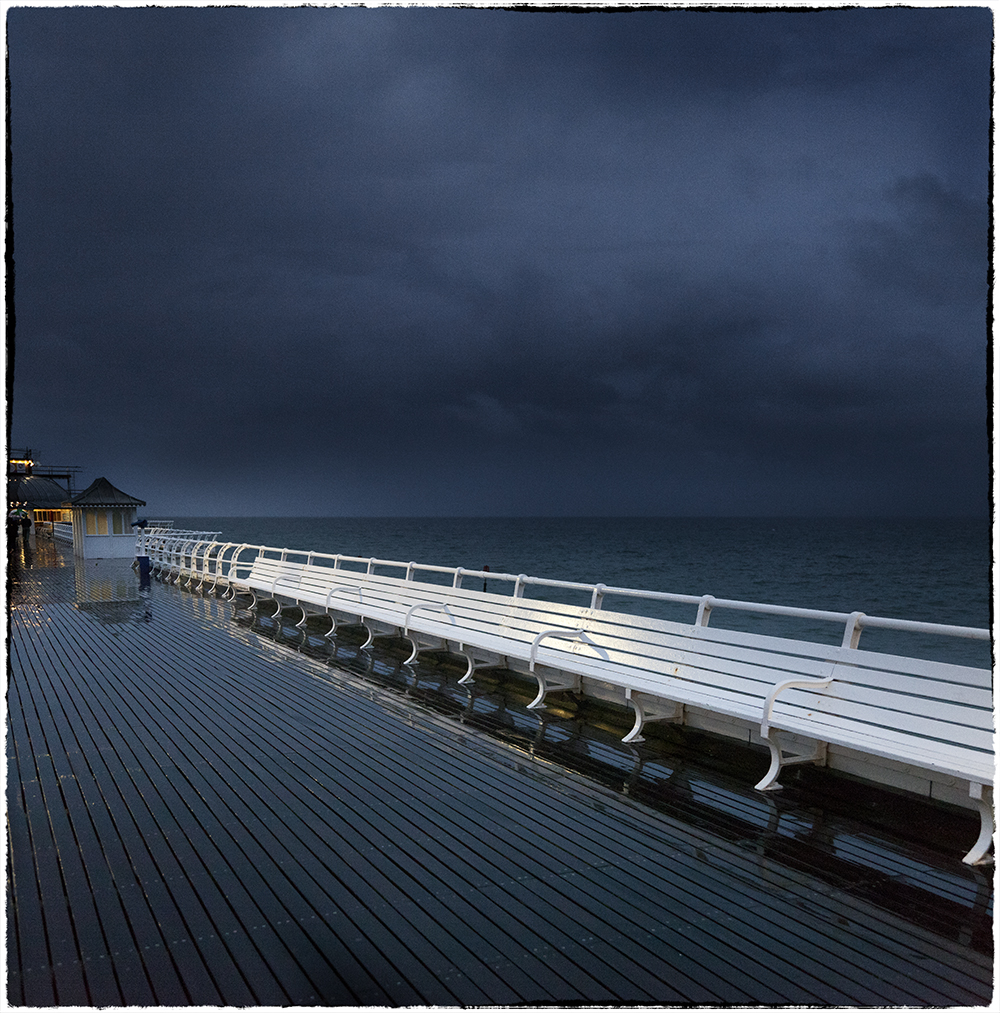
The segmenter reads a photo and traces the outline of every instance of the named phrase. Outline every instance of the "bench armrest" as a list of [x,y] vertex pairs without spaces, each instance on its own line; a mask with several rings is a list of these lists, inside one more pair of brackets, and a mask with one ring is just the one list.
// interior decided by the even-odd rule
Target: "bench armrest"
[[404,622],[404,634],[408,635],[409,624],[412,616],[415,611],[425,608],[433,608],[437,607],[439,612],[445,612],[449,617],[451,624],[455,626],[456,620],[449,610],[448,602],[435,603],[433,602],[418,602],[410,607],[406,615]]
[[357,591],[359,603],[363,602],[363,599],[361,587],[356,585],[340,585],[332,587],[328,591],[326,597],[325,607],[329,609],[332,595],[340,591]]
[[274,597],[277,585],[284,580],[289,579],[292,575],[283,573],[279,573],[273,578],[271,586],[271,595]]
[[534,672],[538,648],[541,641],[550,636],[566,638],[573,638],[580,637],[585,633],[585,629],[569,630],[557,628],[543,631],[536,635],[532,643],[529,658],[530,663],[529,668],[529,672]]
[[820,679],[806,678],[796,678],[784,680],[775,684],[764,703],[761,727],[761,737],[767,738],[770,731],[770,722],[774,704],[779,694],[789,688],[802,688],[827,689],[833,680],[833,675]]

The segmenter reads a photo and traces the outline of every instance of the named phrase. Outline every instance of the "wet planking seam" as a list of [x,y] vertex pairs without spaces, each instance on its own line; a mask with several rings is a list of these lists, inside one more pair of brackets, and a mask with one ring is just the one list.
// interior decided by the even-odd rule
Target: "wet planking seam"
[[[149,766],[136,762],[130,771],[130,775],[138,774],[144,777]],[[174,843],[184,846],[188,840],[188,833],[184,831],[174,836]],[[230,929],[226,929],[224,926],[219,928],[218,934],[220,938],[225,939],[232,934]],[[110,724],[122,731],[123,726],[121,721],[116,722],[112,717]],[[193,859],[196,867],[200,859],[196,853],[188,851],[189,856]],[[182,861],[179,866],[182,876],[189,874],[184,870]],[[212,899],[212,890],[200,895]],[[139,788],[139,797],[141,801],[144,797],[143,790]],[[129,730],[126,724],[124,728],[127,738]],[[218,904],[216,906],[216,921],[218,921]],[[155,794],[155,789],[150,781],[149,786]],[[166,840],[161,835],[160,840]],[[154,841],[157,836],[154,832]],[[224,898],[224,893],[219,896]],[[110,705],[114,706],[114,700]]]
[[[225,932],[221,931],[220,930],[220,935],[226,934]],[[190,867],[188,866],[187,866],[188,868]],[[185,836],[186,838],[186,835]]]
[[[289,920],[282,918],[275,918],[262,913],[251,915],[251,921],[259,923],[257,927],[265,932],[274,932],[273,925],[286,923]],[[283,972],[286,977],[290,974],[290,964],[286,959],[283,963]],[[302,989],[302,982],[300,978],[297,989],[298,994],[305,996],[309,990]],[[280,946],[277,951],[273,948],[268,948],[268,954],[273,958],[282,951]],[[224,936],[232,934],[232,929],[228,929],[223,928],[219,934]],[[162,764],[158,762],[151,756],[155,768],[162,770]],[[288,993],[284,993],[281,996],[276,994],[273,998],[275,999],[288,998]],[[191,801],[201,804],[195,796],[191,796]],[[102,660],[94,659],[94,665],[100,665]],[[230,884],[236,882],[236,878],[230,877]],[[127,695],[121,697],[119,703],[126,699]],[[189,807],[188,803],[182,802],[180,805]],[[246,954],[244,950],[243,962],[245,963],[245,958]],[[294,979],[296,977],[295,972],[291,972]],[[243,888],[241,881],[238,888]],[[245,916],[246,912],[244,909],[243,913]],[[220,884],[220,889],[224,888]],[[189,836],[190,828],[187,833]],[[113,673],[112,678],[113,684]]]
[[[81,775],[78,779],[82,789],[91,791],[92,814],[103,821],[107,831],[100,836],[109,848],[118,845],[115,862],[109,862],[119,875],[125,866],[131,869],[135,890],[140,896],[129,905],[127,918],[143,921],[151,918],[154,925],[162,923],[160,930],[165,946],[172,945],[171,939],[194,939],[208,933],[178,916],[180,925],[171,917],[178,909],[157,886],[168,878],[157,864],[135,819],[135,803],[143,797],[140,789],[133,788],[133,805],[128,802],[123,782],[130,782],[130,776],[120,764],[117,774],[108,765],[109,760],[117,761],[120,748],[112,745],[106,734],[112,723],[101,719],[86,699],[78,694],[87,681],[68,678],[53,686],[55,698],[73,702],[78,735],[85,736],[91,748],[80,742],[89,778]],[[202,986],[204,976],[212,977],[205,962],[193,967],[188,961],[184,975]],[[220,954],[214,952],[210,957],[217,968]],[[59,671],[57,659],[52,662],[54,673]]]
[[[94,804],[94,811],[98,813],[103,809],[109,813],[113,823],[114,808],[110,803],[109,797],[103,789],[95,792],[95,796],[92,800]],[[125,846],[120,824],[114,822],[114,830],[109,832],[107,840],[109,847],[114,840]],[[95,743],[95,749],[85,751],[93,757],[94,762],[99,762],[107,756],[107,748],[102,748]],[[64,682],[60,688],[53,687],[52,697],[59,699],[65,693],[69,699],[72,690]],[[88,780],[84,771],[77,771],[77,782],[83,787],[87,786]],[[141,918],[142,912],[141,907],[137,908],[133,905],[130,910],[129,918]],[[145,892],[133,866],[133,874],[137,877],[134,881],[139,885],[141,892]],[[93,722],[92,727],[100,731],[102,725],[98,722]],[[128,857],[128,861],[130,864],[134,856],[126,849],[125,853]],[[154,925],[157,922],[150,909],[150,916]],[[161,910],[161,918],[167,913]],[[105,911],[106,915],[110,913],[106,907]],[[87,731],[86,727],[77,730]],[[166,940],[161,937],[162,941],[166,944]],[[137,950],[141,950],[137,944]],[[72,680],[69,685],[72,687]]]
[[[46,696],[54,724],[53,732],[59,737],[68,765],[63,786],[80,794],[81,805],[77,807],[73,822],[86,872],[94,895],[106,897],[101,910],[101,929],[106,934],[105,945],[108,952],[117,954],[116,966],[130,981],[135,996],[137,972],[148,980],[150,1002],[190,1002],[180,974],[172,955],[158,918],[152,911],[144,887],[127,855],[115,849],[124,861],[111,862],[106,849],[121,845],[121,835],[104,820],[107,810],[104,794],[90,790],[94,780],[90,758],[95,752],[80,742],[79,735],[86,730],[70,720],[70,712],[63,705],[67,699],[65,678],[60,680],[58,660],[49,657],[45,670],[53,680]],[[154,950],[163,947],[168,959],[143,960],[144,953],[151,945]],[[129,953],[133,951],[142,964],[138,969],[129,967]],[[143,939],[159,939],[152,944],[139,942]],[[98,821],[102,822],[105,832],[98,829]]]
[[[12,928],[7,934],[7,1001],[12,1005],[24,1005],[24,993],[22,977],[23,969],[21,964],[15,924],[14,888],[11,862],[7,861],[5,925]],[[12,845],[12,836],[8,828],[7,842],[8,854]],[[5,770],[10,769],[11,765],[8,758],[8,766]]]
[[[31,829],[28,822],[24,782],[12,724],[11,701],[15,699],[17,689],[12,683],[8,690],[8,801],[8,879],[12,886],[7,903],[13,906],[13,918],[8,923],[8,964],[9,998],[12,1004],[26,1004],[25,996],[30,992],[40,1005],[55,1005],[56,996],[48,934],[48,926]],[[16,955],[17,969],[12,968],[11,954]],[[25,967],[25,959],[29,959],[30,967]]]
[[[79,959],[90,996],[120,994],[118,975],[128,977],[134,975],[145,982],[144,998],[152,1002],[155,994],[150,982],[147,968],[135,958],[138,951],[128,925],[112,912],[121,897],[108,876],[107,865],[76,775],[69,764],[70,754],[59,730],[53,726],[54,716],[42,713],[40,702],[35,700],[35,716],[47,738],[47,746],[52,757],[56,781],[49,787],[46,805],[52,819],[58,814],[62,821],[59,848],[59,861],[68,884],[67,900],[78,937]],[[113,953],[120,958],[113,963],[103,958]],[[100,911],[95,902],[99,897],[102,903]]]
[[176,758],[175,757],[175,759],[176,759]]
[[24,705],[24,693],[22,689],[17,695],[11,718],[15,733],[26,746],[25,762],[19,765],[22,772],[27,768],[31,776],[28,781],[22,781],[27,819],[32,836],[38,883],[46,918],[46,934],[51,967],[65,969],[56,981],[56,1003],[88,1005],[90,1001],[79,947],[78,928],[68,902],[75,891],[65,880],[73,856],[60,854],[61,835],[65,814],[57,789],[47,743],[37,722],[32,720],[33,702]]

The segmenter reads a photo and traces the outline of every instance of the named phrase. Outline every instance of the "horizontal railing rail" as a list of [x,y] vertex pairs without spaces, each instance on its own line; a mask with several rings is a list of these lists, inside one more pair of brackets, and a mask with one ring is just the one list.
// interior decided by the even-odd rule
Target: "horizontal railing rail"
[[262,558],[294,562],[362,575],[375,575],[378,569],[397,571],[400,578],[411,582],[419,573],[451,575],[453,588],[460,589],[465,578],[510,584],[512,599],[521,599],[527,587],[579,591],[591,594],[590,609],[601,610],[607,597],[615,596],[696,606],[695,626],[707,626],[714,610],[730,610],[835,623],[843,627],[842,646],[856,649],[863,629],[882,629],[989,641],[990,629],[868,615],[860,611],[844,612],[659,591],[562,580],[430,564],[241,543],[216,541],[220,532],[161,530],[140,532],[136,544],[162,565],[236,584],[249,573],[255,559]]

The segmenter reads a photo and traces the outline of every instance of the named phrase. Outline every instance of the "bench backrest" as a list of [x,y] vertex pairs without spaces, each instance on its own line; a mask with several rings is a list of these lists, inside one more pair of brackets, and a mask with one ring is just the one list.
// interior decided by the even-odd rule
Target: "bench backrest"
[[994,761],[993,740],[994,726],[992,674],[986,670],[851,649],[831,670],[829,687],[821,690],[793,687],[777,695],[767,721],[771,727],[847,744],[863,745],[867,750],[889,756],[904,755],[938,769],[949,769],[960,777],[976,772],[983,783],[992,783]]
[[391,621],[425,635],[472,643],[478,638],[500,638],[509,646],[505,653],[526,659],[536,638],[547,630],[585,630],[584,639],[544,638],[534,652],[539,662],[622,684],[641,684],[650,691],[654,679],[690,682],[693,687],[712,688],[761,702],[778,679],[795,676],[824,677],[840,650],[832,646],[736,632],[599,609],[437,585],[372,574],[263,558],[255,561],[247,582],[265,593],[300,599],[313,605]]
[[[318,607],[378,618],[428,636],[481,645],[504,644],[502,653],[525,660],[530,652],[539,663],[648,692],[760,718],[776,684],[793,679],[833,679],[825,689],[791,687],[777,694],[768,715],[771,726],[833,741],[881,742],[887,755],[905,738],[936,759],[964,749],[966,766],[981,754],[984,780],[992,763],[992,684],[989,670],[629,614],[427,583],[371,573],[259,556],[251,566],[248,582],[262,592],[296,599]],[[556,630],[584,630],[582,639],[547,637],[535,645],[540,633]]]
[[[773,727],[848,744],[872,744],[872,751],[892,755],[915,751],[940,770],[952,763],[957,773],[974,767],[983,782],[992,781],[992,684],[988,670],[698,625],[547,601],[515,597],[259,555],[250,566],[248,582],[262,592],[287,597],[322,608],[380,619],[424,635],[492,648],[511,657],[533,661],[668,698],[759,719]],[[829,680],[823,689],[790,686],[771,699],[775,687],[786,680]],[[580,638],[537,637],[549,630],[584,630]]]

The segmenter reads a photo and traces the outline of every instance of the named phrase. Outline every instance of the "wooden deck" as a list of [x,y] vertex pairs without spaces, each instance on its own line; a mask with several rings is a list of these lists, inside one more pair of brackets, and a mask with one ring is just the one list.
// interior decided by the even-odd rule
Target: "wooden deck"
[[750,789],[767,756],[682,732],[629,749],[604,712],[527,712],[530,687],[513,681],[458,688],[458,672],[422,659],[415,673],[384,647],[368,655],[345,643],[328,659],[279,627],[251,623],[221,601],[158,584],[140,593],[137,575],[115,560],[74,564],[71,552],[50,545],[11,559],[10,674],[8,701],[8,998],[13,1005],[648,1005],[978,1006],[992,1001],[992,870],[962,867],[953,841],[975,835],[976,818],[804,768],[777,797]]

